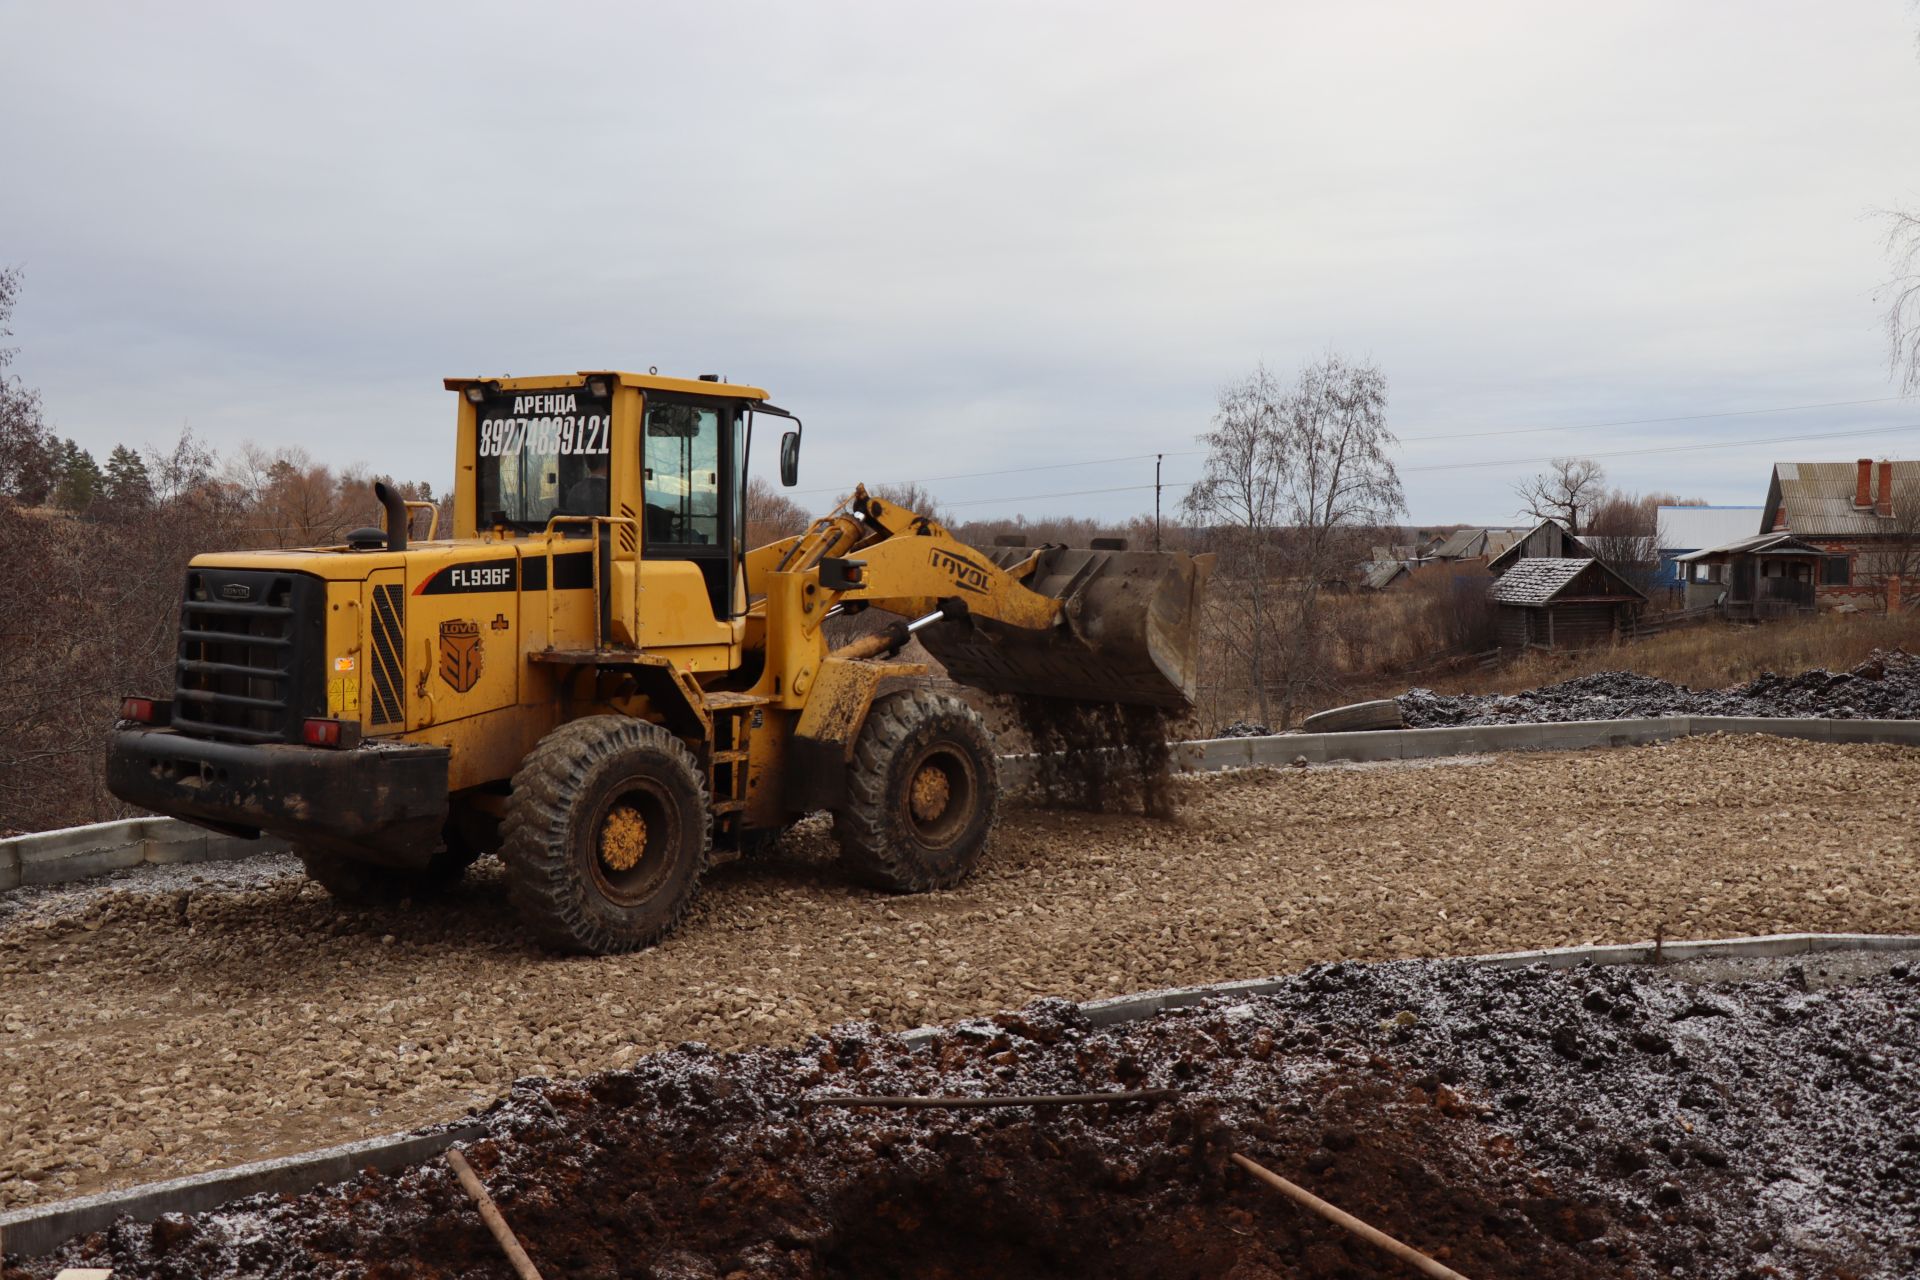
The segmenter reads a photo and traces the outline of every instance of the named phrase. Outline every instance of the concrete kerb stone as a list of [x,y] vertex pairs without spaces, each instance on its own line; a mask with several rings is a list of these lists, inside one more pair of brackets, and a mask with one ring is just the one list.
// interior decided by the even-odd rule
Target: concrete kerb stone
[[[455,1144],[485,1136],[483,1126],[470,1122],[439,1129],[366,1140],[298,1155],[0,1214],[0,1248],[24,1258],[44,1254],[69,1238],[102,1230],[124,1215],[146,1223],[166,1213],[195,1213],[261,1193],[295,1195],[347,1180],[370,1168],[386,1173],[430,1160]],[[1666,943],[1659,950],[1667,961],[1841,952],[1920,949],[1919,935],[1801,934]],[[1082,1003],[1079,1008],[1094,1026],[1119,1025],[1215,999],[1259,996],[1279,989],[1290,979],[1275,977],[1152,991]],[[1460,963],[1519,968],[1538,963],[1558,968],[1587,964],[1651,964],[1655,956],[1654,942],[1620,946],[1581,946],[1456,958]],[[924,1047],[944,1029],[922,1026],[899,1036],[910,1048]]]
[[102,1231],[124,1215],[145,1223],[168,1213],[199,1213],[260,1193],[300,1194],[321,1186],[348,1181],[370,1168],[386,1174],[430,1159],[455,1144],[485,1136],[484,1125],[469,1123],[442,1129],[383,1137],[127,1189],[0,1213],[0,1250],[27,1258],[47,1253],[72,1237]]
[[163,865],[236,859],[288,850],[286,842],[273,839],[247,840],[215,833],[171,818],[146,817],[19,836],[0,841],[0,890],[81,880],[145,864]]

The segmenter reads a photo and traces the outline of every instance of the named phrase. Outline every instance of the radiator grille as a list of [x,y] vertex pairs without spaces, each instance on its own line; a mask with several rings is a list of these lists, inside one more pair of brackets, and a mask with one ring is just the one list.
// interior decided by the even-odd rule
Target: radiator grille
[[182,604],[176,668],[174,727],[193,735],[250,742],[293,741],[299,739],[301,722],[312,710],[319,660],[312,641],[321,625],[321,583],[298,575],[232,570],[196,570],[189,572]]
[[376,726],[399,724],[405,718],[403,657],[405,650],[404,608],[406,599],[401,585],[384,585],[373,588],[372,667],[372,693],[369,724]]

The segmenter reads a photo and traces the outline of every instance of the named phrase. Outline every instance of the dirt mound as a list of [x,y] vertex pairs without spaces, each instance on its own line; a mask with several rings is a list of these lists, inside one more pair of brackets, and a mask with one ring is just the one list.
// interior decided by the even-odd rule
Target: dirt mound
[[1699,690],[1626,671],[1596,673],[1513,695],[1441,695],[1425,689],[1414,689],[1397,699],[1408,727],[1552,722],[1693,715],[1859,719],[1920,719],[1920,658],[1897,649],[1877,653],[1848,673],[1816,669],[1788,677],[1767,673],[1748,683],[1719,690]]
[[[1239,1174],[1226,1155],[1240,1150],[1480,1280],[1519,1277],[1910,1275],[1920,1262],[1920,1150],[1907,1101],[1920,1084],[1920,980],[1906,969],[1813,994],[1793,981],[1696,986],[1643,970],[1496,971],[1443,962],[1317,966],[1272,996],[1211,1005],[1128,1027],[1094,1030],[1075,1006],[1053,1001],[947,1029],[922,1052],[858,1023],[794,1049],[718,1055],[695,1043],[574,1084],[524,1080],[492,1112],[470,1158],[546,1274],[575,1277],[1076,1276],[1343,1277],[1382,1273],[1380,1256]],[[31,1265],[6,1267],[4,1280],[46,1280],[62,1265],[112,1265],[120,1277],[251,1276],[506,1277],[505,1265],[448,1170],[438,1164],[294,1198],[262,1197],[209,1214],[117,1227]],[[1072,1092],[1153,1086],[1181,1090],[1174,1103],[1103,1108],[915,1112],[807,1106],[819,1095]]]

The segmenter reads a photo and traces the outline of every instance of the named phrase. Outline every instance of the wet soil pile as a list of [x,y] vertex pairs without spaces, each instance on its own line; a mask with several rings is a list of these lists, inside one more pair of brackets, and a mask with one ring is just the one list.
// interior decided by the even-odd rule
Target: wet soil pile
[[1597,673],[1511,695],[1444,695],[1415,688],[1397,699],[1408,727],[1552,722],[1694,715],[1860,719],[1920,719],[1920,658],[1900,650],[1878,653],[1847,673],[1817,669],[1790,676],[1765,674],[1748,683],[1717,690],[1699,690],[1626,671]]
[[1171,743],[1174,737],[1168,712],[1156,707],[1023,696],[1012,699],[1016,721],[1036,757],[1033,786],[1044,803],[1090,809],[1099,812],[1137,810],[1151,817],[1171,817],[1174,806],[1169,783],[1173,773]]
[[[1694,985],[1642,970],[1487,970],[1445,961],[1311,968],[1273,996],[1227,1001],[1103,1031],[1061,1001],[950,1027],[919,1051],[857,1023],[792,1049],[720,1055],[692,1044],[574,1084],[524,1080],[491,1113],[469,1156],[543,1273],[594,1280],[889,1276],[1334,1278],[1391,1274],[1386,1259],[1247,1178],[1226,1160],[1237,1149],[1478,1280],[1507,1277],[1903,1277],[1920,1269],[1920,1138],[1910,1100],[1920,1083],[1920,976],[1904,968],[1817,993],[1792,980]],[[6,1266],[4,1280],[48,1280],[61,1265],[111,1265],[119,1277],[506,1277],[510,1273],[451,1174],[439,1161],[393,1178],[371,1177],[299,1198],[261,1198],[202,1215],[119,1226],[29,1266]],[[808,1106],[824,1094],[1054,1093],[1158,1086],[1182,1091],[1173,1103],[1051,1110],[915,1111]]]

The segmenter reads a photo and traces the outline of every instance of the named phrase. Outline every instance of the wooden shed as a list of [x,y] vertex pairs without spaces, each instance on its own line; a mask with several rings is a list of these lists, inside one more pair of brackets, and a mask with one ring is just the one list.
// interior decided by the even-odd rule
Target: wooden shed
[[1601,561],[1594,559],[1538,557],[1517,559],[1489,586],[1488,597],[1496,606],[1499,642],[1502,649],[1521,649],[1531,646],[1553,649],[1583,649],[1614,642],[1647,603],[1646,595]]
[[1504,551],[1490,559],[1488,567],[1494,574],[1504,574],[1515,563],[1529,558],[1593,559],[1593,551],[1557,521],[1547,518],[1515,541]]

